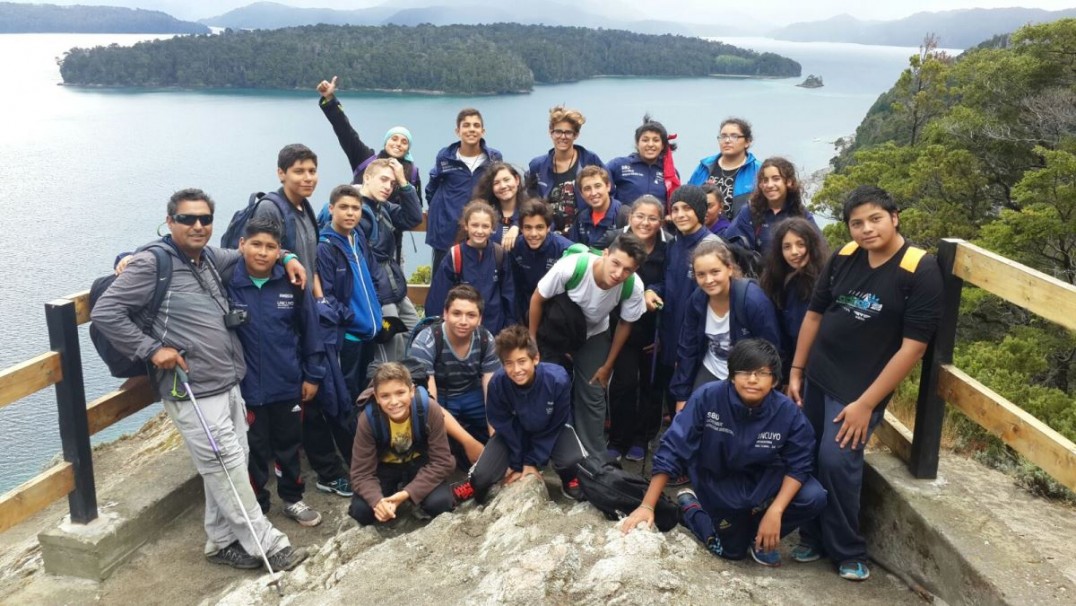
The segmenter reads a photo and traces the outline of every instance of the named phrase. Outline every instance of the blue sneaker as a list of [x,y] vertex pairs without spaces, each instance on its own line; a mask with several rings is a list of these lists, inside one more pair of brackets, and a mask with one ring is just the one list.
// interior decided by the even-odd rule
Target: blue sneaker
[[865,561],[859,560],[848,560],[840,564],[838,570],[839,577],[852,581],[860,582],[867,580],[870,576],[870,570]]
[[781,567],[781,555],[777,549],[766,551],[757,550],[753,544],[749,547],[749,552],[752,558],[758,563],[767,567]]
[[801,543],[792,549],[791,553],[791,557],[795,562],[804,563],[814,562],[821,558],[821,552],[813,546]]
[[620,461],[622,454],[620,450],[611,446],[607,448],[607,459],[611,462]]
[[640,446],[635,445],[630,448],[625,455],[625,458],[629,461],[637,462],[642,461],[645,457],[645,450]]
[[316,487],[319,491],[338,495],[342,497],[351,497],[353,494],[348,477],[341,477],[328,482],[324,482],[319,479],[316,484]]
[[718,536],[714,535],[709,538],[706,542],[706,549],[716,556],[724,557],[723,547]]

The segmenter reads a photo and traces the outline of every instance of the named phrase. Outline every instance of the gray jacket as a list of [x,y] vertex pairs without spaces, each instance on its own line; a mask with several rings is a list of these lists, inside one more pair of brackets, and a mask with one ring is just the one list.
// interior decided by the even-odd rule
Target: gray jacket
[[[222,292],[204,253],[197,271],[208,292],[196,279],[191,266],[181,260],[177,251],[169,247],[168,252],[173,258],[172,280],[153,324],[153,336],[144,334],[132,316],[141,319],[154,291],[157,271],[155,257],[149,251],[135,254],[125,269],[95,304],[90,319],[118,351],[134,359],[149,359],[156,350],[166,345],[185,351],[185,359],[188,365],[190,386],[196,398],[225,392],[242,380],[246,371],[242,348],[235,332],[224,327],[224,315],[229,306],[226,294]],[[150,369],[160,397],[173,400],[186,399],[182,385],[175,381],[175,372]],[[219,272],[224,272],[242,259],[238,251],[207,246]]]

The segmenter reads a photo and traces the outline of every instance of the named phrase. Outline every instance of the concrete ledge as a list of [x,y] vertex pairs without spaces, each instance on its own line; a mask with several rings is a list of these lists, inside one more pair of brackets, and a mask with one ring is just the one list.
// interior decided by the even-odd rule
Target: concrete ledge
[[204,502],[202,482],[192,465],[187,448],[177,448],[153,458],[128,480],[98,494],[101,512],[98,519],[87,525],[71,524],[68,517],[55,529],[38,534],[45,570],[51,574],[72,576],[102,581],[118,567],[130,559],[142,545],[156,538],[161,529],[192,506]]
[[[943,457],[938,480],[915,480],[902,461],[888,453],[869,453],[864,478],[862,528],[872,552],[887,564],[907,574],[949,604],[1004,605],[1071,604],[1076,595],[1076,584],[1052,562],[1056,558],[1037,551],[1035,538],[1010,527],[1012,516],[1054,516],[1048,510],[1052,505],[1025,495],[1010,499],[1006,497],[1015,490],[1010,479],[968,460],[956,461],[956,457]],[[1072,524],[1071,520],[1057,520],[1057,524]],[[1072,556],[1068,556],[1053,554],[1066,560]],[[1035,511],[1040,503],[1044,511]]]

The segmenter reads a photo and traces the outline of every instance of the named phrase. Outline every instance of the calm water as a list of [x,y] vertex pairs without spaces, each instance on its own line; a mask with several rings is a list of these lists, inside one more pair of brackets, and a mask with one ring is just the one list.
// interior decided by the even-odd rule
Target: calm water
[[[48,350],[43,305],[48,300],[87,288],[94,278],[109,270],[114,254],[150,240],[163,220],[165,200],[177,188],[197,185],[218,201],[218,217],[228,218],[256,190],[275,189],[275,158],[280,146],[302,141],[319,153],[321,178],[315,201],[320,207],[332,186],[350,180],[349,167],[318,107],[313,85],[330,74],[310,74],[310,92],[223,92],[100,90],[61,87],[55,58],[71,47],[135,42],[145,35],[0,35],[0,189],[5,197],[0,212],[0,369]],[[805,72],[823,75],[826,87],[810,91],[792,86],[800,80],[683,79],[600,79],[574,84],[540,87],[529,95],[476,98],[341,94],[353,123],[375,148],[386,128],[403,123],[413,131],[416,162],[427,172],[437,150],[453,140],[454,116],[461,107],[477,106],[485,115],[488,142],[520,166],[551,147],[546,132],[548,107],[562,103],[579,108],[589,119],[578,142],[608,159],[631,152],[633,130],[648,111],[679,136],[678,167],[686,179],[701,156],[715,152],[719,120],[735,114],[754,123],[756,156],[787,155],[805,175],[827,165],[835,138],[851,134],[874,99],[894,82],[914,49],[845,44],[780,42],[766,39],[726,38],[726,42],[796,58]],[[36,474],[60,449],[52,389],[0,410],[0,492]],[[83,353],[89,399],[117,386],[98,361],[83,327]],[[156,405],[97,436],[107,441],[135,429],[160,407]],[[409,272],[430,256],[417,236],[417,253],[405,237]]]

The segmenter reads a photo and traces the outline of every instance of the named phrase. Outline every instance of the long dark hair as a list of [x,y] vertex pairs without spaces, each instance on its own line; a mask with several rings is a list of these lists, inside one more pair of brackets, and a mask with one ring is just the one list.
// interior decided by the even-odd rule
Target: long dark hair
[[515,198],[515,211],[517,212],[524,201],[530,197],[526,194],[525,183],[521,174],[513,165],[505,162],[496,162],[487,167],[477,182],[471,198],[484,200],[496,210],[497,214],[494,218],[496,223],[500,220],[501,222],[510,221],[512,217],[505,217],[501,205],[501,201],[493,194],[493,183],[496,176],[501,170],[507,170],[518,179],[519,184]]
[[775,167],[788,186],[785,206],[788,210],[788,215],[794,217],[806,217],[806,210],[802,201],[802,189],[793,164],[785,158],[774,156],[766,159],[761,165],[757,173],[755,188],[750,197],[749,207],[753,226],[757,229],[763,222],[764,214],[768,209],[768,203],[762,192],[761,187],[765,169],[769,167]]
[[[765,258],[763,271],[758,284],[778,309],[784,308],[784,292],[791,279],[796,281],[797,296],[802,300],[808,300],[818,278],[829,255],[825,239],[814,224],[802,217],[791,217],[777,224],[774,229],[769,251]],[[790,232],[802,238],[807,246],[808,262],[801,270],[795,270],[785,261],[782,250],[784,237]]]

